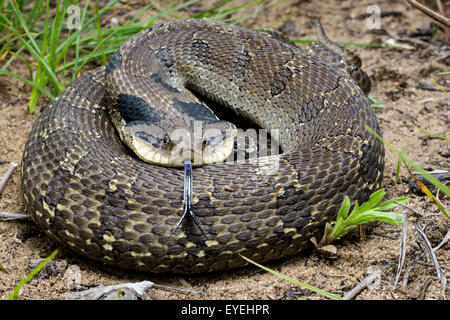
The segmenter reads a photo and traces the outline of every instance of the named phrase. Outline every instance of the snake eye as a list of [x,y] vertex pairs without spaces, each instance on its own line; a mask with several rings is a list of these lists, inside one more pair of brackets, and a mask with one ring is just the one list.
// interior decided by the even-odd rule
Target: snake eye
[[166,145],[168,144],[170,140],[168,135],[166,134],[163,139],[163,144]]

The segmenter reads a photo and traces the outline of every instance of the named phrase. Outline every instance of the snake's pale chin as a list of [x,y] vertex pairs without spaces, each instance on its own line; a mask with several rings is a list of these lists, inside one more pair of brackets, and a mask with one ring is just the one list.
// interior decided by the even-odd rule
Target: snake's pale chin
[[207,145],[206,148],[204,143],[207,139],[198,140],[192,143],[187,139],[178,141],[178,143],[173,143],[167,148],[162,147],[156,148],[146,141],[124,129],[122,141],[136,154],[138,158],[145,162],[152,164],[170,167],[176,167],[180,168],[184,166],[184,160],[191,160],[194,167],[197,167],[209,164],[218,163],[226,161],[234,151],[234,143],[236,135],[236,130],[229,130],[225,136],[219,138],[222,139],[212,146]]

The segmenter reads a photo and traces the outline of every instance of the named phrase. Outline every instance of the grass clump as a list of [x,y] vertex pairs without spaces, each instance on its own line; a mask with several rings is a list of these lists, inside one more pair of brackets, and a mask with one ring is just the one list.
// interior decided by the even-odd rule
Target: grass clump
[[[93,2],[89,0],[82,6],[80,1],[48,1],[43,0],[31,1],[14,1],[0,0],[0,43],[4,44],[0,51],[0,61],[5,61],[0,71],[0,75],[4,74],[18,79],[30,85],[32,89],[27,109],[29,113],[34,113],[38,102],[43,94],[52,100],[65,88],[67,82],[73,82],[87,64],[93,62],[105,64],[109,57],[113,53],[130,37],[145,28],[153,25],[164,18],[171,19],[178,18],[181,11],[200,1],[199,0],[160,2],[152,2],[137,11],[133,17],[120,26],[106,27],[101,25],[102,17],[118,9],[128,9],[123,6],[119,7],[119,0],[113,0],[107,3],[104,7],[100,8],[97,1]],[[223,0],[211,8],[192,15],[193,18],[205,18],[219,20],[234,24],[240,23],[259,14],[276,3],[278,1],[256,0],[237,5],[234,0]],[[7,70],[14,60],[19,60],[25,64],[29,72],[28,78]],[[156,13],[145,19],[141,19],[143,15],[151,11]],[[72,19],[75,13],[77,19]]]

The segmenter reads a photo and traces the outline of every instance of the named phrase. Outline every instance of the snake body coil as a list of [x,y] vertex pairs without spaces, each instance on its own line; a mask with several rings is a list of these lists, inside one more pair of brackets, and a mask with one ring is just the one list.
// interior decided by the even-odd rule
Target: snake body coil
[[[81,256],[120,268],[156,272],[194,273],[232,268],[247,264],[236,252],[260,262],[292,255],[306,248],[312,236],[319,237],[327,221],[334,218],[345,196],[361,202],[380,186],[384,165],[384,150],[382,145],[364,129],[366,125],[378,131],[377,121],[363,92],[346,72],[319,59],[272,35],[205,20],[188,20],[163,23],[144,30],[130,39],[122,48],[134,44],[132,52],[121,49],[113,57],[107,67],[101,67],[83,75],[42,111],[32,130],[24,152],[22,167],[22,187],[25,206],[34,221],[51,237]],[[184,86],[228,107],[265,129],[279,129],[282,154],[234,163],[218,163],[194,168],[193,209],[208,239],[198,229],[191,220],[185,220],[175,233],[171,234],[183,211],[183,170],[143,163],[121,142],[108,114],[105,76],[118,68],[128,68],[135,77],[145,77],[154,81],[154,92],[148,92],[139,87],[127,87],[126,81],[117,80],[119,93],[131,104],[144,94],[151,114],[172,113],[164,107],[171,107],[186,112],[201,105],[198,101],[188,102],[176,98],[174,79],[180,75]]]

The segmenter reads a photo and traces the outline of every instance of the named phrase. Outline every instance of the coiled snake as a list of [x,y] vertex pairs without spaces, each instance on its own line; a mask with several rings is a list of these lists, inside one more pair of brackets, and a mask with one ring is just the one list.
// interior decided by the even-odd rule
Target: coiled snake
[[[319,237],[327,221],[334,218],[345,196],[361,202],[380,186],[384,165],[384,148],[366,129],[365,125],[379,131],[375,116],[364,93],[344,70],[348,71],[367,88],[367,78],[358,65],[352,70],[340,56],[346,51],[323,40],[304,52],[276,33],[251,31],[243,28],[205,20],[181,20],[159,24],[144,30],[127,41],[110,60],[109,64],[86,73],[43,109],[32,130],[24,152],[22,167],[22,187],[25,206],[34,221],[51,237],[74,252],[89,259],[121,268],[153,272],[195,273],[232,268],[247,264],[237,253],[261,262],[292,255],[308,247],[311,236]],[[176,231],[172,233],[183,211],[183,171],[177,168],[142,162],[121,140],[109,117],[116,115],[115,124],[164,126],[179,118],[187,123],[195,120],[224,125],[202,105],[200,95],[221,104],[272,133],[278,130],[282,153],[243,161],[220,162],[193,168],[193,209],[205,236],[190,219],[185,219]],[[166,143],[166,138],[136,131],[145,141],[158,146]],[[108,78],[119,71],[127,72],[112,80]]]

